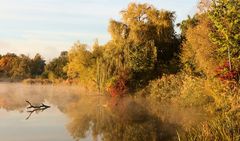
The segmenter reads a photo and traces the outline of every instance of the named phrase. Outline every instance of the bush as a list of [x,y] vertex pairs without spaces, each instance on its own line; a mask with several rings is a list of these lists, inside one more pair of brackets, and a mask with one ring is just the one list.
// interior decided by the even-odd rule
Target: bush
[[206,85],[206,80],[201,78],[189,76],[185,76],[185,79],[184,79],[181,91],[181,96],[179,100],[183,106],[187,106],[202,107],[206,106],[210,103],[214,102],[214,99],[209,92],[210,91],[208,87]]
[[123,75],[125,74],[118,76],[117,77],[113,77],[107,85],[107,91],[110,95],[110,96],[114,97],[119,96],[121,97],[127,94],[128,90],[126,85],[127,81],[127,75]]
[[181,87],[183,83],[182,79],[183,77],[179,74],[175,75],[163,75],[161,79],[157,79],[150,82],[147,88],[147,93],[148,93],[150,98],[160,101],[171,101],[171,99],[175,97],[180,95],[180,93]]

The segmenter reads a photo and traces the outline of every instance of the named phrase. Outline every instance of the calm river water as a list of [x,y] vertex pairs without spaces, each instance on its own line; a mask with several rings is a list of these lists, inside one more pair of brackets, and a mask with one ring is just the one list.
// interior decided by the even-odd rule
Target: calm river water
[[[0,83],[0,140],[7,141],[72,141],[76,140],[87,141],[156,141],[166,141],[177,140],[177,132],[181,132],[183,125],[185,126],[192,125],[200,119],[201,115],[192,109],[186,109],[182,110],[175,107],[165,107],[162,105],[157,105],[144,99],[123,98],[119,99],[115,98],[109,98],[104,96],[88,93],[81,90],[77,87],[71,86],[34,85]],[[25,101],[27,100],[35,106],[40,105],[42,103],[51,106],[50,108],[34,109],[28,109],[29,104]]]

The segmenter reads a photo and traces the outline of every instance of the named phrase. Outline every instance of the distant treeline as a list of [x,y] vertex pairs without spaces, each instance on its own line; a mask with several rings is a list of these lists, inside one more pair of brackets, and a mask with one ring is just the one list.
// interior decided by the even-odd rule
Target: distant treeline
[[42,74],[44,70],[45,62],[39,54],[36,54],[34,58],[32,59],[25,55],[21,55],[17,56],[17,55],[12,53],[8,53],[8,54],[1,56],[0,57],[0,69],[1,77],[6,77],[14,79],[22,79],[32,77],[36,77]]
[[66,65],[68,61],[67,52],[62,52],[60,56],[59,57],[52,60],[47,64],[46,63],[46,62],[40,54],[36,54],[34,58],[29,58],[31,57],[22,54],[20,55],[19,56],[13,53],[9,53],[5,55],[0,55],[0,77],[2,78],[6,78],[14,80],[21,80],[29,78],[34,78],[32,79],[39,78],[63,79],[67,79],[67,74],[63,71],[63,67],[66,66]]

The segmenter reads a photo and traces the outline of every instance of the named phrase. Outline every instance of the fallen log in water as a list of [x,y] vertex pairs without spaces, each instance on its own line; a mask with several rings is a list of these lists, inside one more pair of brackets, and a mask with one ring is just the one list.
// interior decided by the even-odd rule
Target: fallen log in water
[[31,106],[27,107],[28,109],[32,108],[37,109],[42,109],[49,108],[51,107],[42,103],[41,105],[33,105],[28,101],[26,99],[26,102]]

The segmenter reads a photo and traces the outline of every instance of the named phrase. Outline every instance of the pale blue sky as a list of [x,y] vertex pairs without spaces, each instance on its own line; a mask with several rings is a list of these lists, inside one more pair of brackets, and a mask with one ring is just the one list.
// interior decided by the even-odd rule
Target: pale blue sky
[[159,9],[164,9],[174,11],[176,12],[177,19],[176,23],[195,13],[198,0],[0,0],[0,54],[4,54],[8,52],[13,52],[18,54],[23,53],[32,56],[36,53],[42,54],[47,60],[54,57],[58,56],[61,51],[70,49],[74,42],[78,41],[91,45],[96,38],[97,38],[102,45],[107,42],[110,38],[107,31],[108,23],[111,18],[119,20],[120,18],[119,12],[127,7],[130,2],[146,3],[152,4]]

